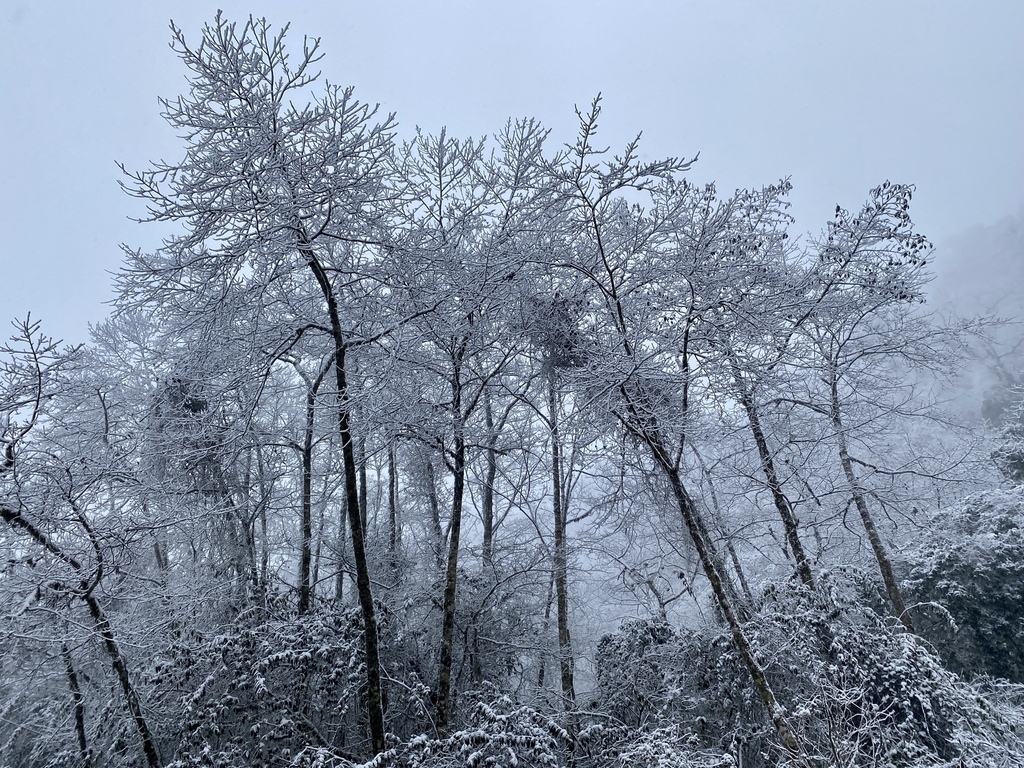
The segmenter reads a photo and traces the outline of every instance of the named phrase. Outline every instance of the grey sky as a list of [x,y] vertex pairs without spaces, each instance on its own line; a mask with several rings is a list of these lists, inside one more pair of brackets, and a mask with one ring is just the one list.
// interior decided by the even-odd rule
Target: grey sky
[[104,0],[89,2],[0,2],[0,325],[31,310],[49,333],[75,342],[86,340],[85,323],[103,318],[110,294],[108,273],[119,267],[121,242],[152,249],[158,234],[125,218],[142,214],[138,204],[118,191],[116,160],[138,169],[154,158],[177,159],[181,145],[158,116],[157,95],[174,96],[185,88],[184,70],[167,45],[172,17],[193,41],[219,5],[228,17],[265,16],[276,25],[291,21],[293,46],[306,34],[322,37],[324,75],[334,83],[355,85],[357,96],[396,113],[406,136],[416,127],[474,136],[496,132],[509,117],[536,116],[563,142],[575,133],[574,103],[584,107],[599,90],[604,94],[603,139],[615,149],[642,129],[646,157],[701,155],[691,177],[700,182],[715,180],[722,192],[792,178],[796,231],[818,231],[838,204],[857,208],[871,187],[887,179],[918,184],[913,215],[921,231],[937,240],[1021,210],[1024,195],[1024,2],[869,1],[839,3],[795,0],[696,2],[554,2],[428,2],[175,2]]

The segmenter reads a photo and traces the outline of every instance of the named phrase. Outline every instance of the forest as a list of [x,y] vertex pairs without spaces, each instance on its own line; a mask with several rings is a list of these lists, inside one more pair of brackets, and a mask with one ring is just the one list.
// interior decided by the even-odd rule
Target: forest
[[[495,766],[693,768],[1024,765],[1024,405],[1019,330],[997,318],[944,315],[927,304],[933,248],[911,221],[912,186],[884,180],[810,236],[791,233],[787,179],[730,194],[686,181],[693,158],[647,159],[639,139],[617,149],[600,142],[601,98],[576,111],[576,138],[557,147],[536,119],[511,120],[487,140],[399,131],[397,119],[321,77],[319,40],[295,40],[260,18],[234,24],[219,15],[194,38],[172,25],[172,46],[189,81],[186,93],[161,100],[162,114],[181,141],[181,158],[123,170],[122,186],[164,240],[152,253],[126,245],[111,312],[82,347],[63,346],[34,318],[18,319],[0,353],[0,767],[305,768]],[[969,417],[950,395],[966,369],[994,372],[970,394],[983,418]]]

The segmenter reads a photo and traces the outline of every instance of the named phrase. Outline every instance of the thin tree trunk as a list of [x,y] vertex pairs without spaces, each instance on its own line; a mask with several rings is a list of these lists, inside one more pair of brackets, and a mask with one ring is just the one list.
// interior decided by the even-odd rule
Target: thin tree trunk
[[831,417],[836,436],[840,462],[849,485],[852,498],[860,516],[882,576],[886,591],[895,614],[907,632],[913,633],[915,631],[893,571],[887,551],[868,509],[864,491],[857,476],[849,452],[841,414],[837,380],[834,374],[831,381]]
[[[542,629],[540,634],[541,638],[545,638],[549,632],[551,611],[554,598],[554,569],[552,569],[548,583],[547,594],[543,619]],[[543,689],[545,678],[546,662],[545,654],[542,643],[540,654],[540,660],[537,684],[538,689]]]
[[337,552],[337,569],[335,573],[335,599],[339,604],[343,602],[344,594],[345,571],[346,559],[348,516],[347,502],[339,508],[338,530],[336,546]]
[[742,608],[745,617],[747,613],[747,606],[753,606],[755,601],[733,544],[732,536],[726,527],[720,505],[712,483],[710,473],[703,459],[698,452],[694,451],[694,455],[708,483],[708,494],[711,500],[711,504],[714,515],[714,521],[729,554],[731,563],[739,581],[745,600],[737,602]]
[[389,529],[389,551],[392,561],[392,568],[397,567],[397,555],[400,545],[400,539],[401,533],[400,528],[398,506],[398,477],[397,460],[395,448],[391,446],[388,451],[388,505],[389,515],[388,519]]
[[428,455],[425,464],[425,468],[427,484],[428,499],[431,515],[432,532],[434,537],[434,552],[435,564],[439,570],[442,566],[442,553],[444,541],[444,535],[441,527],[439,501],[437,494],[435,472],[433,464]]
[[[161,762],[134,686],[131,681],[125,661],[115,637],[114,631],[100,604],[92,592],[102,577],[102,564],[98,562],[96,575],[89,579],[84,578],[82,564],[74,557],[67,554],[42,531],[22,516],[20,512],[6,507],[0,507],[0,517],[11,526],[21,529],[40,545],[83,576],[78,595],[87,605],[95,627],[103,642],[104,649],[110,658],[124,695],[126,704],[140,737],[147,764],[152,768],[160,768]],[[95,549],[99,552],[98,546],[83,516],[79,512],[79,517],[93,541]]]
[[364,624],[364,643],[366,674],[366,706],[373,754],[378,755],[386,749],[378,631],[365,546],[363,516],[361,512],[354,444],[350,421],[350,399],[346,375],[346,357],[347,349],[340,321],[336,299],[327,273],[317,259],[312,247],[304,237],[299,246],[320,287],[328,308],[335,351],[335,373],[338,402],[337,409],[338,426],[345,472],[346,501],[356,572],[356,587]]
[[312,566],[311,580],[310,601],[312,604],[316,591],[316,586],[319,582],[321,556],[323,525],[322,515],[319,519],[318,531]]
[[737,361],[730,353],[730,361],[737,393],[747,415],[749,425],[755,441],[764,475],[775,506],[783,525],[787,542],[796,562],[797,572],[802,582],[811,589],[815,587],[811,566],[799,535],[797,519],[791,504],[783,491],[774,462],[774,458],[769,448],[761,423],[759,413],[754,401],[752,393],[748,390]]
[[105,650],[109,656],[125,697],[128,708],[140,736],[147,763],[151,768],[160,768],[161,762],[134,686],[129,676],[128,669],[110,624],[97,599],[88,592],[84,597],[95,625],[101,636]]
[[451,682],[458,573],[458,560],[461,530],[461,522],[464,493],[466,451],[462,407],[462,387],[458,364],[452,382],[453,395],[454,447],[452,470],[453,474],[453,496],[449,538],[449,545],[443,603],[442,630],[437,696],[436,727],[440,736],[447,732],[451,711]]
[[299,570],[299,590],[298,613],[303,615],[310,609],[311,599],[312,522],[312,468],[315,403],[315,390],[308,386],[306,400],[306,414],[304,439],[302,449],[301,516],[301,548]]
[[359,508],[364,530],[367,528],[368,516],[368,496],[367,465],[366,440],[365,436],[360,438],[359,443],[358,457],[359,493]]
[[724,585],[727,578],[715,565],[717,560],[711,542],[701,534],[700,515],[685,490],[677,471],[673,468],[668,474],[681,515],[693,541],[702,565],[723,616],[731,632],[734,644],[750,674],[755,687],[786,750],[801,763],[806,762],[803,751],[787,718],[785,708],[779,703],[742,627],[739,615],[734,608],[729,589]]
[[311,592],[310,596],[311,602],[315,599],[317,587],[320,581],[320,573],[322,558],[322,551],[324,540],[325,517],[322,504],[318,504],[316,542],[313,558],[313,563],[311,579]]
[[731,585],[720,558],[707,534],[707,527],[684,486],[678,469],[670,458],[654,428],[647,426],[636,428],[635,432],[649,448],[654,459],[668,479],[682,519],[688,531],[719,608],[732,636],[734,645],[749,673],[755,688],[784,747],[800,766],[809,766],[806,756],[786,715],[786,710],[778,701],[763,669],[742,627],[742,616],[735,603],[735,588]]
[[556,369],[552,364],[548,379],[548,399],[551,439],[554,530],[554,573],[556,597],[560,671],[563,706],[566,711],[575,710],[574,663],[568,617],[566,530],[566,512],[563,508],[563,495],[561,469],[561,454],[558,405],[556,386]]
[[486,471],[483,491],[482,508],[483,539],[482,548],[482,557],[484,566],[488,568],[493,566],[494,505],[494,487],[497,471],[497,436],[495,431],[492,404],[489,389],[485,394],[484,400],[485,412],[485,422],[487,431],[486,460]]
[[725,536],[726,546],[732,564],[744,594],[749,604],[753,604],[754,600],[752,592],[747,581],[739,559],[734,546],[727,533]]
[[84,697],[81,691],[77,674],[70,651],[66,643],[62,643],[62,654],[65,664],[66,673],[74,707],[75,732],[78,742],[81,761],[83,768],[91,768],[92,762],[85,727],[85,710]]
[[264,609],[267,609],[269,577],[269,562],[270,558],[267,513],[267,504],[270,494],[264,479],[268,476],[264,467],[262,449],[257,443],[256,450],[258,469],[260,480],[260,489],[259,512],[261,540],[260,549],[260,564],[258,594],[262,600]]

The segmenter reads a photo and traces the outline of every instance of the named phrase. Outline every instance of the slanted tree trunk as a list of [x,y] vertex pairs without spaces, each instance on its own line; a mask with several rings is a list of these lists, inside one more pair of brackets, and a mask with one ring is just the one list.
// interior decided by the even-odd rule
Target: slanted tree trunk
[[914,627],[900,590],[885,546],[868,509],[864,490],[855,471],[849,450],[841,412],[838,384],[838,378],[833,370],[830,384],[831,418],[836,437],[839,459],[849,486],[852,499],[857,509],[880,571],[887,594],[895,614],[907,632],[914,633]]
[[811,589],[815,587],[811,566],[799,536],[798,521],[791,504],[783,491],[776,469],[772,453],[769,449],[753,394],[748,387],[734,355],[730,353],[730,360],[736,393],[747,415],[749,424],[757,449],[762,469],[775,506],[782,522],[787,543],[796,563],[797,572],[802,582]]
[[[114,630],[93,591],[102,578],[102,562],[97,563],[97,573],[89,578],[85,576],[82,564],[74,557],[68,554],[47,535],[28,520],[18,511],[5,507],[0,507],[0,517],[11,526],[24,532],[37,543],[82,576],[77,595],[87,606],[95,628],[101,639],[105,651],[110,658],[122,690],[127,708],[139,735],[147,764],[151,768],[160,768],[161,761],[137,694],[129,674],[127,664],[116,638]],[[79,513],[80,522],[84,525],[97,553],[101,552],[84,517]]]
[[107,653],[120,683],[130,713],[140,736],[147,763],[151,768],[159,768],[161,761],[142,709],[138,696],[129,675],[127,665],[115,637],[113,629],[97,599],[88,592],[84,598]]
[[742,626],[742,616],[735,602],[735,589],[731,585],[702,517],[686,490],[678,469],[663,445],[655,429],[629,425],[634,433],[647,445],[655,461],[668,480],[681,517],[693,543],[703,570],[710,584],[718,606],[729,629],[735,646],[750,675],[755,688],[784,747],[799,765],[809,767],[805,754],[787,717],[785,709],[777,698]]
[[373,755],[379,754],[385,750],[385,739],[382,684],[381,680],[378,631],[365,543],[364,520],[360,505],[355,448],[350,420],[350,396],[347,383],[346,356],[348,350],[341,325],[336,298],[327,273],[318,260],[312,246],[305,237],[301,230],[300,250],[317,281],[327,306],[334,345],[334,366],[337,395],[337,418],[345,476],[345,499],[351,536],[356,576],[356,588],[364,624],[364,643],[366,674],[366,705]]
[[85,727],[85,708],[84,697],[81,691],[77,673],[75,669],[69,647],[65,641],[62,645],[62,655],[65,665],[65,669],[74,707],[75,732],[78,743],[82,768],[91,768],[92,762]]

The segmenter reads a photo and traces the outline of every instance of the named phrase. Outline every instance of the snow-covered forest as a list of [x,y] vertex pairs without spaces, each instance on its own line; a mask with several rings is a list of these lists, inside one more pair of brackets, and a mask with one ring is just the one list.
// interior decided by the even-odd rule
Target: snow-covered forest
[[[790,232],[786,180],[730,194],[686,182],[691,159],[649,160],[639,142],[608,148],[600,140],[600,99],[579,110],[576,140],[557,146],[536,120],[511,121],[485,140],[419,133],[403,141],[396,120],[318,75],[319,42],[296,39],[260,20],[234,24],[219,17],[197,35],[173,31],[189,90],[162,101],[163,115],[181,139],[180,157],[124,171],[123,186],[167,238],[153,253],[126,246],[112,311],[84,347],[63,347],[34,318],[17,321],[0,357],[0,644],[0,766],[293,767],[590,766],[1018,766],[1024,763],[1024,365],[1019,328],[989,314],[968,320],[937,312],[927,301],[933,247],[912,223],[911,186],[882,180],[810,238]],[[972,379],[970,406],[948,393]]]

